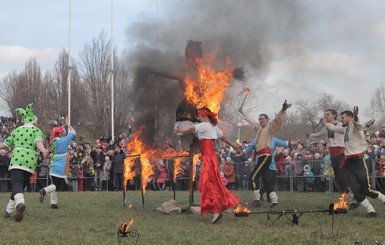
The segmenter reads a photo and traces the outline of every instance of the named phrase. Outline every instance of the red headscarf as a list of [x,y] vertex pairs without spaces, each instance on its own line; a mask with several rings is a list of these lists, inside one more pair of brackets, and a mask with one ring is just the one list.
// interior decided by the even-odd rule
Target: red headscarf
[[203,116],[207,116],[211,115],[211,119],[214,123],[215,121],[215,125],[218,122],[217,115],[216,113],[212,112],[209,110],[205,108],[202,108],[204,109],[200,109],[198,112],[198,115]]
[[49,145],[51,145],[51,144],[56,137],[58,137],[63,134],[65,130],[64,131],[64,127],[54,127],[51,132],[50,138],[50,142]]

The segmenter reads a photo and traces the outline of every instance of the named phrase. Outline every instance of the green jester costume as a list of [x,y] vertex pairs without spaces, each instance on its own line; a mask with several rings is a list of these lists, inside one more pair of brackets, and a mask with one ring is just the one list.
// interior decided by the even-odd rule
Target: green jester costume
[[34,173],[37,163],[37,153],[36,155],[37,147],[35,144],[38,141],[43,141],[43,134],[41,130],[32,124],[37,120],[32,111],[32,104],[27,106],[26,110],[19,108],[16,111],[23,117],[25,124],[15,129],[5,141],[4,144],[8,147],[14,146],[11,160],[9,170],[16,169],[20,169],[31,173],[32,174]]
[[25,186],[28,182],[30,177],[34,172],[37,164],[37,149],[43,152],[46,157],[48,151],[44,148],[43,141],[43,134],[41,130],[34,125],[37,121],[37,117],[33,114],[33,104],[29,104],[25,109],[19,108],[15,111],[23,117],[24,125],[14,129],[6,140],[0,144],[0,148],[11,147],[13,148],[12,156],[9,168],[11,178],[12,190],[11,197],[8,203],[5,213],[5,217],[10,217],[10,214],[16,210],[15,220],[20,222],[23,218],[23,213],[26,207],[25,204],[23,192]]

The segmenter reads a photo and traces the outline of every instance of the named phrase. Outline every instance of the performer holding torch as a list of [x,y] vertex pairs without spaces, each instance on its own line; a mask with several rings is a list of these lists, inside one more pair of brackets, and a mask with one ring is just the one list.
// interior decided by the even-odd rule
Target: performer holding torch
[[[262,190],[259,190],[259,194],[260,200],[263,193],[263,191],[267,193],[268,200],[272,200],[272,204],[271,204],[270,208],[278,207],[278,197],[275,191],[276,179],[276,165],[274,159],[274,153],[276,146],[281,146],[288,147],[290,143],[289,141],[284,141],[273,136],[270,147],[272,157],[271,162],[268,168],[262,176],[263,186]],[[258,132],[258,128],[256,126],[256,122],[249,117],[243,110],[243,106],[247,97],[250,92],[249,88],[244,89],[245,96],[239,110],[249,124],[253,125],[256,132]],[[245,154],[249,154],[252,150],[256,148],[256,144],[257,140],[255,137],[250,144],[240,153],[240,155]],[[262,204],[257,200],[253,200],[252,207],[258,207]],[[255,169],[259,168],[256,164]]]
[[255,208],[261,206],[260,197],[260,188],[259,177],[262,177],[263,182],[269,184],[265,188],[273,204],[277,204],[278,198],[273,188],[274,187],[273,182],[268,180],[268,179],[273,177],[270,175],[269,166],[272,161],[271,149],[272,141],[274,135],[281,127],[283,123],[285,118],[286,110],[291,107],[291,103],[289,105],[285,99],[282,108],[278,113],[272,123],[269,123],[269,117],[265,114],[260,114],[258,119],[259,123],[258,124],[245,114],[242,107],[240,107],[239,111],[245,118],[245,120],[254,126],[257,133],[255,146],[256,152],[258,158],[258,162],[254,168],[252,172],[250,180],[253,192],[253,201],[250,208]]
[[192,126],[183,128],[177,127],[174,129],[174,133],[195,133],[195,134],[199,140],[200,152],[202,156],[202,169],[198,185],[201,195],[200,205],[201,209],[201,215],[213,213],[211,221],[212,225],[216,223],[223,217],[222,212],[239,203],[239,199],[234,195],[222,184],[220,176],[220,171],[217,157],[214,150],[215,140],[220,139],[231,146],[238,151],[242,150],[241,146],[231,141],[223,135],[223,133],[217,125],[218,122],[215,113],[211,112],[206,106],[198,110],[198,117],[199,123]]

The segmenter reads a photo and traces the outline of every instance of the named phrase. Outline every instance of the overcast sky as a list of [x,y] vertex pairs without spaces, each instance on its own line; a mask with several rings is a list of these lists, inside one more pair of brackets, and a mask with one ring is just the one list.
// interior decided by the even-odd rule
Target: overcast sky
[[[187,39],[201,40],[204,51],[218,52],[220,57],[231,56],[236,64],[247,67],[251,75],[251,82],[263,84],[265,90],[259,95],[261,112],[273,113],[279,109],[284,99],[294,102],[299,99],[312,100],[324,92],[329,93],[351,105],[357,105],[361,108],[367,108],[375,88],[384,81],[385,49],[385,1],[379,0],[360,1],[356,0],[292,0],[239,0],[235,1],[223,0],[113,0],[114,40],[118,53],[129,57],[133,53],[140,53],[140,49],[155,48],[182,56]],[[0,2],[0,79],[13,70],[21,71],[29,57],[36,57],[43,69],[50,70],[57,59],[60,51],[68,46],[68,0],[16,0]],[[97,37],[103,29],[110,36],[111,16],[111,0],[72,0],[71,7],[71,45],[73,57],[76,59],[84,44]]]

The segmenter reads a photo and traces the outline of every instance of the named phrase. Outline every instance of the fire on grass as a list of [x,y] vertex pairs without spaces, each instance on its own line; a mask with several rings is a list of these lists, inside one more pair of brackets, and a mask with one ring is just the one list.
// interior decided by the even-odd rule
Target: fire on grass
[[249,215],[251,211],[252,210],[248,209],[248,203],[245,203],[245,204],[243,207],[242,204],[238,204],[237,208],[234,211],[234,213],[236,217],[243,216],[249,216]]
[[[125,238],[130,237],[135,239],[136,238],[135,244],[137,244],[139,237],[139,232],[133,227],[134,223],[134,219],[132,216],[129,221],[123,223],[119,226],[117,234],[118,241],[119,245],[121,242],[121,238]],[[128,209],[131,209],[132,207],[131,203],[129,206],[128,204]]]
[[347,195],[348,194],[344,193],[339,197],[339,201],[335,203],[333,203],[333,213],[336,214],[342,214],[347,213],[348,208],[347,201]]
[[134,221],[133,217],[131,217],[129,222],[126,222],[120,225],[120,227],[119,232],[124,235],[127,235],[129,233],[130,229],[134,223]]

